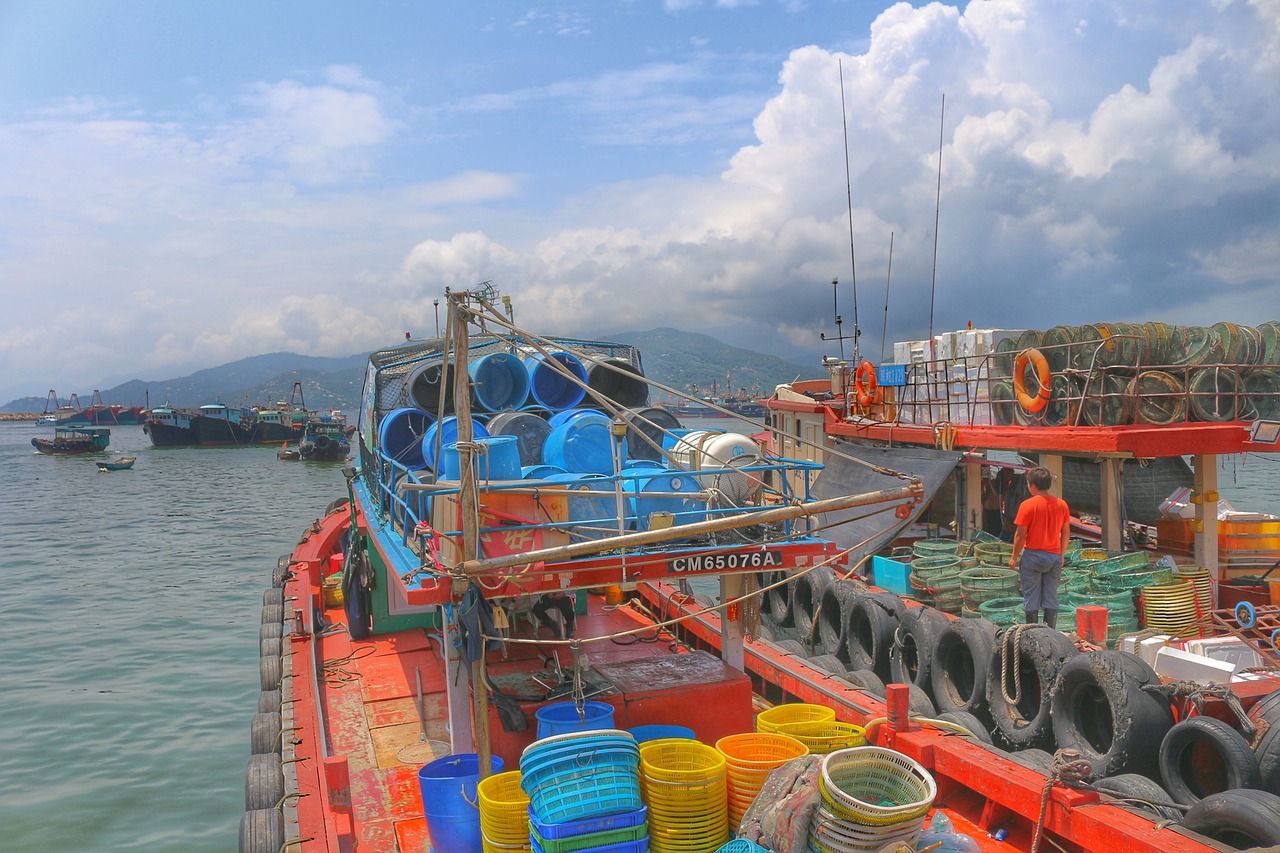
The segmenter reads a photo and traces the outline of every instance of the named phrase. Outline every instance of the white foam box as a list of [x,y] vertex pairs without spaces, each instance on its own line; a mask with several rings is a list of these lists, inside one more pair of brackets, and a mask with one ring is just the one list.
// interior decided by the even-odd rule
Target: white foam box
[[926,360],[926,343],[921,341],[894,342],[894,363],[907,365]]
[[1235,669],[1232,664],[1216,660],[1172,647],[1166,646],[1157,652],[1153,669],[1163,677],[1205,685],[1230,683]]
[[1262,666],[1264,661],[1257,651],[1244,641],[1235,637],[1214,637],[1216,638],[1188,639],[1184,645],[1187,651],[1232,664],[1236,673],[1241,669]]
[[949,362],[956,358],[956,337],[958,333],[954,332],[945,332],[934,336],[934,357],[936,361]]
[[1156,657],[1159,651],[1167,646],[1173,637],[1166,635],[1159,635],[1140,641],[1137,646],[1136,654],[1150,666],[1154,667]]

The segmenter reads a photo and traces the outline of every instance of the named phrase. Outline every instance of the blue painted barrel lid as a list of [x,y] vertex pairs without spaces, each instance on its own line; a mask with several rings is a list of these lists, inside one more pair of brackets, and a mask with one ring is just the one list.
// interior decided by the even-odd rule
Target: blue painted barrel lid
[[472,397],[478,407],[491,412],[512,411],[525,404],[529,396],[529,375],[522,360],[512,353],[499,352],[484,356],[470,363],[468,369],[472,382]]
[[[457,416],[448,416],[439,422],[431,425],[427,430],[421,441],[421,456],[426,466],[435,470],[436,466],[436,452],[437,434],[441,446],[456,443],[458,436]],[[484,425],[472,418],[473,438],[487,438],[490,434]]]
[[378,433],[379,445],[383,453],[411,470],[420,470],[427,466],[422,454],[422,445],[423,437],[430,428],[434,419],[429,413],[415,408],[400,408],[387,413],[383,418],[379,426]]
[[526,356],[524,363],[530,378],[530,393],[534,402],[554,411],[569,409],[578,405],[586,397],[585,385],[587,377],[583,363],[575,356],[566,352],[552,352],[549,357],[569,371],[582,385],[573,382],[562,374],[556,367],[549,365],[541,354]]
[[[584,413],[553,429],[543,445],[543,461],[577,473],[611,474],[614,470],[613,443],[609,427],[610,419],[601,413]],[[621,443],[621,457],[626,458],[625,438]]]

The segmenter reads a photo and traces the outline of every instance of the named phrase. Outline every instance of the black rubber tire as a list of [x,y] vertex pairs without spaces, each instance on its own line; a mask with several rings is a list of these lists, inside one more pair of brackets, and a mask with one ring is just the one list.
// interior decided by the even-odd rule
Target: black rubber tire
[[1280,795],[1280,690],[1276,690],[1261,699],[1249,710],[1249,718],[1257,725],[1265,723],[1269,726],[1254,748],[1261,774],[1261,788],[1273,794]]
[[939,712],[965,711],[985,720],[986,710],[986,683],[997,630],[996,624],[984,619],[960,619],[951,621],[938,635],[932,651],[930,673],[933,697]]
[[[333,513],[349,504],[349,498],[343,497],[334,500],[327,505],[325,512],[326,516]],[[317,439],[317,447],[319,445]]]
[[[796,584],[793,579],[788,584],[769,589],[764,595],[762,610],[766,611],[775,624],[780,627],[787,627],[794,624],[791,608],[791,588]],[[776,583],[784,573],[775,573],[774,578],[770,583]]]
[[273,712],[261,712],[253,716],[251,723],[251,754],[255,755],[259,754],[280,753],[282,744],[281,732],[282,728],[281,716],[280,711]]
[[847,668],[844,663],[837,656],[829,654],[818,655],[808,659],[806,663],[811,666],[817,668],[834,675],[841,675],[846,674]]
[[246,811],[242,817],[239,827],[239,853],[278,853],[285,845],[285,824],[283,814],[278,808]]
[[1181,821],[1184,811],[1173,805],[1173,800],[1161,786],[1147,777],[1136,774],[1120,774],[1115,776],[1098,779],[1092,783],[1094,788],[1120,798],[1140,801],[1150,804],[1150,808],[1134,802],[1130,805],[1155,814],[1162,820]]
[[889,656],[899,622],[900,602],[894,595],[892,604],[882,593],[870,593],[857,599],[852,605],[847,632],[847,645],[851,668],[873,670],[882,680],[890,678]]
[[977,740],[989,745],[993,745],[993,739],[987,726],[973,714],[961,711],[938,713],[936,719],[954,723],[963,727],[970,731]]
[[[1054,737],[1050,714],[1052,690],[1064,662],[1080,653],[1062,632],[1046,626],[1026,626],[1019,629],[1007,629],[998,636],[990,663],[986,697],[993,724],[993,735],[1011,750],[1030,748],[1053,749]],[[1005,692],[1014,693],[1014,683],[1004,684],[1004,662],[1007,653],[1009,667],[1008,680],[1013,683],[1015,676],[1020,680],[1021,691],[1019,701],[1011,706],[1004,698]]]
[[804,659],[807,655],[807,650],[804,644],[797,640],[786,639],[775,642],[775,646],[783,653],[798,656]]
[[932,651],[938,635],[949,622],[945,614],[931,607],[906,608],[899,618],[899,622],[889,654],[889,674],[893,683],[914,683],[929,693],[932,701],[930,672]]
[[790,609],[793,622],[801,639],[807,642],[813,633],[814,625],[824,593],[836,580],[835,571],[828,567],[822,567],[809,572],[798,579],[791,586],[791,598]]
[[910,699],[909,703],[910,713],[914,715],[918,715],[931,718],[937,713],[936,708],[931,698],[923,688],[915,684],[908,684]]
[[262,609],[262,615],[261,622],[265,624],[274,622],[279,623],[283,623],[283,609],[281,605],[265,605]]
[[1076,748],[1091,763],[1096,776],[1110,776],[1130,771],[1156,779],[1159,764],[1160,744],[1174,723],[1168,697],[1145,691],[1144,686],[1160,684],[1160,679],[1146,663],[1136,656],[1116,651],[1098,651],[1078,655],[1063,664],[1051,701],[1052,724],[1058,748]]
[[263,690],[259,695],[258,712],[261,713],[280,712],[282,708],[282,695],[279,689]]
[[1264,791],[1250,790],[1234,790],[1208,796],[1192,806],[1183,819],[1182,827],[1222,843],[1240,849],[1280,845],[1280,797]]
[[868,669],[848,671],[843,677],[844,680],[862,691],[883,700],[886,696],[885,684],[876,673]]
[[283,635],[283,624],[273,622],[271,623],[263,623],[260,627],[260,632],[259,637],[260,641],[272,638],[281,638]]
[[1029,748],[1005,753],[1009,760],[1045,775],[1049,773],[1052,766],[1053,756],[1047,751],[1037,748]]
[[279,556],[277,562],[277,569],[286,569],[292,561],[292,553],[288,553]]
[[272,577],[272,587],[283,588],[290,574],[288,568],[277,568],[273,570]]
[[273,587],[263,591],[263,605],[278,605],[283,607],[284,601],[284,592],[282,588]]
[[279,656],[265,656],[260,658],[260,688],[265,691],[274,690],[280,688],[282,682],[283,672],[282,661]]
[[1175,802],[1190,806],[1209,795],[1233,789],[1256,789],[1260,787],[1261,778],[1257,760],[1251,748],[1241,735],[1227,723],[1212,717],[1193,716],[1175,724],[1161,742],[1159,766],[1164,786]]
[[245,810],[266,809],[275,809],[285,796],[285,785],[280,754],[269,753],[251,755],[248,765],[245,787]]
[[267,657],[273,656],[278,658],[281,654],[282,650],[282,639],[279,637],[271,637],[260,640],[260,657]]
[[847,646],[847,638],[848,624],[853,604],[864,589],[863,585],[849,580],[839,579],[826,589],[822,596],[817,619],[818,639],[821,647],[826,653],[836,655],[845,663],[849,663],[849,650]]

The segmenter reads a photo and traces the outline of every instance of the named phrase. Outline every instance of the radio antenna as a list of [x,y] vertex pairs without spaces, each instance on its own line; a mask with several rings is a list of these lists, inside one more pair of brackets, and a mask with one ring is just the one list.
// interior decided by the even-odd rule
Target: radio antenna
[[887,337],[887,323],[889,308],[889,300],[894,238],[894,232],[891,231],[888,261],[888,268],[886,276],[886,284],[884,308],[884,320],[882,330],[882,338],[880,356],[880,362],[884,364],[885,354],[885,349]]
[[837,61],[839,71],[842,114],[842,127],[844,139],[844,150],[848,212],[849,240],[850,248],[853,298],[853,355],[855,363],[860,361],[859,348],[860,325],[859,325],[856,274],[856,259],[854,247],[854,236],[851,191],[851,179],[845,98],[842,63],[842,59]]

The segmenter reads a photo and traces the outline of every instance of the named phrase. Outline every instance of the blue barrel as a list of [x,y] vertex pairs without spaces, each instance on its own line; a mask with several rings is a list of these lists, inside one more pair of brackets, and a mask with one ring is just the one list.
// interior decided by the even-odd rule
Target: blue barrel
[[[705,502],[696,498],[691,494],[700,491],[701,485],[696,478],[679,471],[670,471],[641,468],[622,472],[621,484],[627,499],[627,513],[634,521],[636,530],[646,530],[650,529],[650,514],[657,512],[667,512],[675,515],[675,525],[704,520]],[[690,498],[664,497],[647,497],[645,492],[676,493],[691,493]]]
[[506,352],[498,352],[480,358],[470,364],[468,370],[472,383],[472,397],[477,407],[490,412],[512,411],[524,405],[529,395],[529,376],[520,357]]
[[[612,532],[617,530],[617,505],[615,496],[590,496],[574,497],[572,492],[576,489],[605,491],[612,488],[612,484],[605,475],[572,473],[554,474],[543,478],[548,482],[565,484],[569,496],[567,500],[568,521],[573,525],[585,523],[594,528],[607,528]],[[588,539],[604,539],[605,533],[573,527],[573,535]]]
[[520,411],[516,412],[504,412],[494,415],[486,425],[490,435],[508,435],[516,437],[522,466],[530,466],[542,463],[542,448],[552,429],[547,420],[533,412]]
[[[509,436],[492,436],[476,439],[475,443],[481,446],[482,450],[473,455],[473,467],[476,477],[483,480],[521,480],[521,469],[516,437]],[[456,442],[443,446],[441,454],[441,478],[447,480],[456,480],[460,478],[460,460]]]
[[[561,426],[554,428],[544,443],[542,458],[545,463],[559,466],[570,472],[582,473],[611,474],[614,470],[610,419],[601,413],[589,412],[575,417]],[[621,448],[622,459],[626,456],[625,438]]]
[[[439,422],[430,425],[421,440],[421,455],[425,466],[436,470],[436,453],[437,437],[441,447],[456,443],[458,438],[457,416],[448,416]],[[472,418],[473,439],[486,438],[490,435],[484,425]]]
[[[479,756],[471,752],[437,759],[422,767],[417,774],[430,838],[430,850],[434,853],[473,853],[480,850],[482,845],[476,789],[479,781]],[[498,755],[492,755],[492,772],[496,774],[503,770],[503,761]]]
[[584,701],[581,714],[574,702],[560,702],[547,705],[536,711],[538,739],[554,735],[574,732],[614,728],[614,707],[606,703],[594,701]]
[[428,412],[434,417],[443,401],[445,414],[453,411],[453,391],[455,370],[453,364],[435,361],[422,364],[412,369],[406,379],[406,390],[408,401],[414,403],[418,408]]
[[[553,411],[558,411],[575,407],[585,398],[585,388],[573,382],[552,366],[540,354],[526,357],[524,363],[530,379],[530,391],[534,402]],[[585,385],[586,371],[580,360],[571,354],[563,352],[551,352],[550,357]]]
[[523,466],[521,469],[521,479],[526,480],[542,480],[554,476],[568,473],[558,466],[543,464]]
[[385,455],[413,470],[422,470],[426,465],[422,452],[423,437],[431,427],[434,418],[426,412],[413,408],[401,408],[389,412],[383,419],[379,427],[379,445]]
[[548,422],[552,429],[557,428],[580,416],[589,415],[599,415],[602,413],[598,410],[589,408],[573,408],[557,412],[550,415]]
[[691,728],[675,725],[655,725],[644,725],[633,727],[627,730],[635,739],[637,743],[641,743],[652,740],[669,739],[673,738],[696,739],[695,733]]

